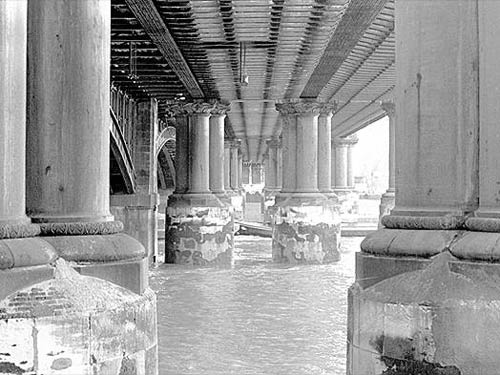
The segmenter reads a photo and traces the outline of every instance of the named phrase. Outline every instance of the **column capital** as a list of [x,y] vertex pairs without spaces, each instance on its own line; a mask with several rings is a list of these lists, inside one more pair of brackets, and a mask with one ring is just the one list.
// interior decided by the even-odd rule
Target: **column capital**
[[380,105],[382,109],[386,114],[387,116],[392,117],[395,115],[395,104],[393,100],[385,100],[387,101],[382,101],[381,100]]
[[218,116],[223,116],[227,114],[230,110],[230,104],[228,101],[218,100],[214,100],[210,102],[213,103],[213,108],[212,108],[210,113],[213,115]]
[[186,110],[189,115],[210,115],[215,107],[215,103],[211,102],[206,102],[202,100],[195,100],[195,101],[188,103],[187,102],[184,106],[185,111]]
[[169,118],[174,117],[172,118],[179,117],[183,117],[188,115],[189,114],[186,107],[186,103],[185,102],[173,101],[167,101],[166,104],[167,104],[166,111],[166,117]]
[[334,143],[336,147],[348,146],[352,146],[358,143],[359,139],[357,135],[356,134],[352,134],[352,135],[345,137],[338,137],[333,140],[333,144]]
[[279,138],[272,138],[267,140],[266,139],[266,144],[267,144],[269,148],[280,148],[281,146],[281,142]]
[[277,111],[283,116],[298,115],[303,115],[308,114],[319,115],[321,107],[324,103],[319,102],[315,100],[305,99],[289,99],[287,100],[277,101],[275,106]]
[[320,115],[323,116],[331,117],[336,111],[337,107],[337,103],[335,100],[334,102],[330,102],[320,103]]

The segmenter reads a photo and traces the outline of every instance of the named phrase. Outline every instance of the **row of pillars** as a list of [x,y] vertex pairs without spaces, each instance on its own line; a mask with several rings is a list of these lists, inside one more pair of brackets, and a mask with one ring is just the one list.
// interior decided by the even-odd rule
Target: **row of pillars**
[[[66,373],[109,374],[110,369],[133,368],[139,373],[157,374],[156,301],[154,294],[148,287],[148,266],[144,246],[121,232],[122,226],[110,213],[110,138],[109,115],[111,0],[29,0],[2,0],[0,4],[0,286],[0,301],[2,305],[0,328],[0,347],[9,349],[9,366],[17,372],[51,373],[56,368]],[[43,342],[43,350],[36,350],[37,343]],[[148,338],[130,341],[130,337]]]
[[169,106],[169,113],[175,117],[176,125],[176,194],[211,194],[222,195],[229,191],[237,191],[241,184],[241,159],[239,151],[241,143],[237,140],[224,140],[224,120],[230,104],[215,100],[210,102],[198,101],[190,103],[174,103]]
[[280,113],[283,127],[281,139],[274,138],[267,141],[268,151],[266,162],[266,189],[286,192],[313,193],[327,193],[348,191],[354,189],[353,156],[352,158],[353,147],[358,141],[355,135],[332,139],[331,132],[331,120],[336,104],[296,100],[276,104],[276,108]]

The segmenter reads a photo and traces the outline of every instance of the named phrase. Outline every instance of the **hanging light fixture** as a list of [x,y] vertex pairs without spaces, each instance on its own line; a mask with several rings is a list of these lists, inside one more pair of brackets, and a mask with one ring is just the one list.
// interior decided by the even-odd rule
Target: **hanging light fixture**
[[243,86],[248,86],[249,80],[248,73],[247,75],[246,68],[246,43],[244,42],[240,42],[240,56],[239,60],[240,66],[240,85]]

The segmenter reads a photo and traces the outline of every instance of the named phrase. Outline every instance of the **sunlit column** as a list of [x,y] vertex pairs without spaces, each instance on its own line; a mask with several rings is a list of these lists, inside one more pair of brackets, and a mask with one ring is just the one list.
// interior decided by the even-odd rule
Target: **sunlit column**
[[230,185],[231,177],[231,170],[230,166],[231,158],[231,146],[232,142],[228,139],[224,140],[224,187],[225,191],[227,191],[231,190],[231,183]]
[[110,73],[109,69],[111,8],[109,0],[93,0],[81,1],[65,0],[55,1],[38,0],[29,2],[28,76],[27,185],[27,208],[34,221],[42,222],[89,222],[114,220],[109,210],[109,117]]
[[318,120],[318,188],[321,193],[331,193],[331,170],[332,166],[331,125],[331,121],[333,114],[334,106],[331,104],[326,104],[320,107],[320,114]]
[[289,193],[294,191],[296,186],[296,149],[297,125],[294,108],[287,101],[282,103],[276,103],[276,109],[280,115],[280,119],[282,127],[282,131],[281,135],[282,139],[282,193]]
[[209,168],[210,166],[209,176],[210,190],[214,193],[224,193],[224,167],[225,163],[224,142],[224,120],[229,109],[228,103],[216,102],[215,106],[212,110],[209,122],[210,126],[210,152],[209,150],[210,157]]
[[354,175],[353,154],[353,149],[355,145],[356,145],[358,141],[358,137],[354,134],[355,135],[352,135],[347,138],[349,142],[348,144],[347,153],[347,185],[350,189],[354,189]]

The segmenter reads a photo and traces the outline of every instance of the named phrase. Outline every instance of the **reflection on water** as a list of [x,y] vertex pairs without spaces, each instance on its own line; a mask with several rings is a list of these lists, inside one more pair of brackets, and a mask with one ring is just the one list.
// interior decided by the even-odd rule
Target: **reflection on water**
[[264,375],[293,374],[336,375],[345,374],[346,338],[346,292],[354,277],[354,252],[358,249],[362,238],[342,238],[342,261],[331,265],[288,266],[272,264],[270,239],[238,235],[236,239],[236,266],[232,269],[200,269],[169,265],[163,265],[152,270],[151,283],[158,296],[159,356],[160,375],[200,375],[255,374]]

